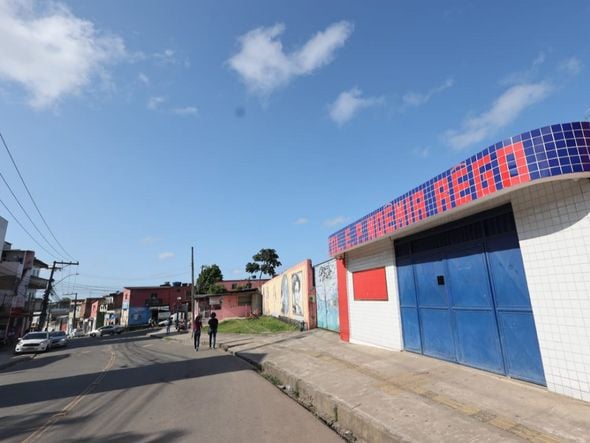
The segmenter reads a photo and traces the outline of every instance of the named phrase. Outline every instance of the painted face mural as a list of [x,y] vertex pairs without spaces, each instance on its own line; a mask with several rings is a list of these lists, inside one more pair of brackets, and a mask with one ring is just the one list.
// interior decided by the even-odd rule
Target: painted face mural
[[302,272],[298,272],[291,275],[291,285],[293,298],[292,313],[299,316],[303,315],[302,306],[301,281]]
[[287,275],[283,275],[281,283],[281,310],[282,314],[287,315],[288,315],[289,311],[289,284]]

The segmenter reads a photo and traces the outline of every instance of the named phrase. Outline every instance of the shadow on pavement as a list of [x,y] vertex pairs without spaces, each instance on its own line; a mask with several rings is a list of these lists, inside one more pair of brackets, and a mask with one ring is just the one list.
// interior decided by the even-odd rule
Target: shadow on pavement
[[[2,429],[2,439],[14,438],[23,435],[32,433],[39,428],[40,424],[45,423],[56,413],[54,412],[46,412],[48,413],[27,414],[25,415],[21,414],[17,415],[0,417],[0,429]],[[61,417],[59,421],[59,425],[77,425],[87,420],[87,417],[83,416],[84,417]]]
[[[105,377],[91,392],[95,393],[113,391],[180,380],[253,369],[247,363],[230,355],[216,355],[210,357],[152,364],[138,367],[115,369],[108,371]],[[7,407],[53,400],[77,396],[96,380],[102,372],[91,373],[51,379],[22,382],[0,386],[0,407]]]
[[[177,430],[167,430],[162,432],[151,433],[121,432],[110,435],[102,436],[94,438],[90,437],[84,438],[83,442],[100,443],[124,443],[142,441],[140,442],[157,443],[161,443],[177,441],[186,435],[187,431]],[[81,441],[77,439],[69,439],[67,440],[61,440],[68,442]]]
[[26,368],[7,368],[0,371],[0,373],[5,372],[15,372],[19,370],[26,369],[30,369],[39,368],[56,362],[70,357],[70,353],[63,353],[54,355],[44,356],[42,358],[26,359],[22,360],[22,363],[26,363]]
[[[23,438],[27,435],[34,433],[39,428],[41,423],[45,423],[56,414],[53,412],[43,413],[0,417],[0,429],[2,429],[2,439],[17,438]],[[98,437],[87,436],[82,441],[96,443],[101,442],[115,443],[119,442],[124,443],[138,441],[156,443],[172,442],[177,441],[186,435],[186,431],[175,429],[169,429],[154,433],[120,432],[115,433]],[[77,426],[94,418],[93,416],[87,415],[78,417],[68,416],[62,416],[54,426],[58,427]],[[82,440],[78,438],[60,440],[69,442],[80,441]]]

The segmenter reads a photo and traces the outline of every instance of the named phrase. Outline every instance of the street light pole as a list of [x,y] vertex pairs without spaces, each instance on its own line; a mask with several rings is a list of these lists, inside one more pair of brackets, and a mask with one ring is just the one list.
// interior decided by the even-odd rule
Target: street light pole
[[74,307],[72,323],[72,332],[75,328],[76,330],[76,318],[77,300],[77,292],[73,294],[75,294],[74,305]]
[[[193,321],[194,321],[196,317],[195,300],[195,286],[194,263],[194,247],[191,247],[191,310],[191,321],[190,326],[192,331]],[[188,317],[187,320],[188,322]]]

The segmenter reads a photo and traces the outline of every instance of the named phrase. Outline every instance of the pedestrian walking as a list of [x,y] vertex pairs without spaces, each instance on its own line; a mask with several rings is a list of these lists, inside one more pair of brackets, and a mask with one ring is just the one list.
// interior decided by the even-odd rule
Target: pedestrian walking
[[208,331],[209,335],[209,348],[213,347],[215,350],[216,344],[216,337],[218,325],[218,320],[216,317],[216,313],[212,313],[210,318],[208,322],[209,327]]
[[169,334],[172,322],[173,321],[171,315],[168,320],[166,330],[166,334]]
[[193,327],[194,347],[197,352],[199,350],[200,340],[202,325],[201,315],[200,314],[195,318],[194,322]]

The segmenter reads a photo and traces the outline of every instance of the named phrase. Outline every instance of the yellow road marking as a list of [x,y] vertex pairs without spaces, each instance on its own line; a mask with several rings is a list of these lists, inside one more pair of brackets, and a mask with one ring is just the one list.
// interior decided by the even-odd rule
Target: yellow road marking
[[48,419],[48,421],[22,442],[25,443],[30,443],[35,441],[52,425],[59,420],[59,418],[64,416],[80,402],[82,398],[93,391],[106,375],[107,371],[112,368],[116,359],[116,355],[114,351],[111,351],[111,356],[107,365],[102,370],[100,374],[94,379],[92,383],[85,388],[83,392],[70,401],[65,407]]

